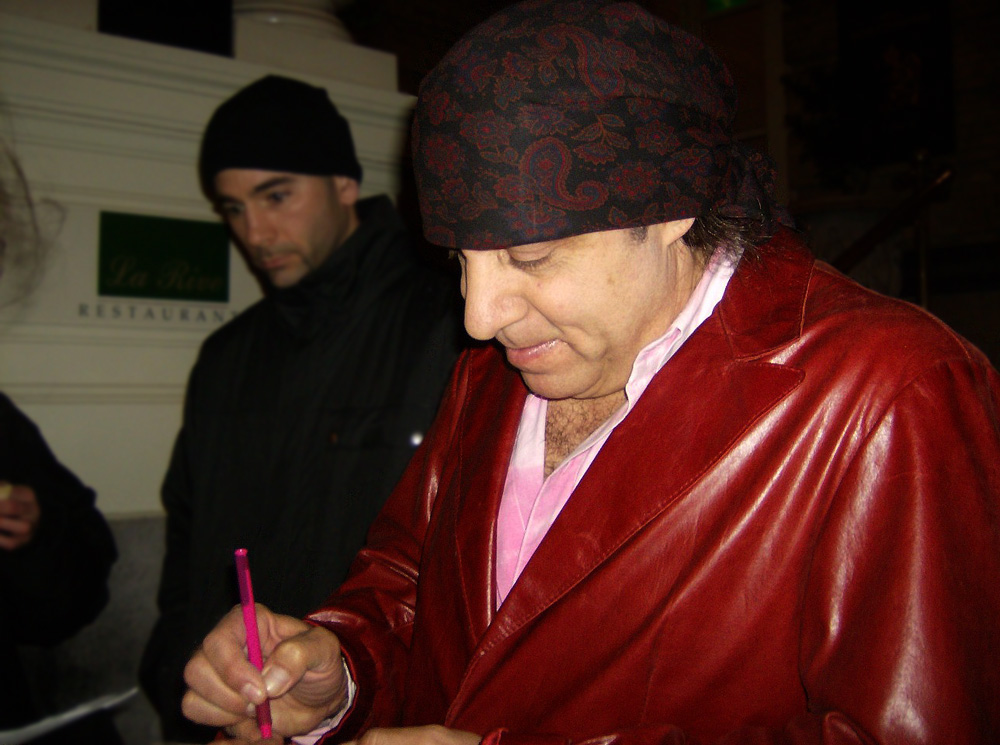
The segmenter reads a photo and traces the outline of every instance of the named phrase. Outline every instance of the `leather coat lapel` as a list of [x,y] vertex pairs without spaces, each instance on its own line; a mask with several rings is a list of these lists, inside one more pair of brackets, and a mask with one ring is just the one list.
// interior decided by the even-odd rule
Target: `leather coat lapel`
[[[704,339],[692,347],[686,360],[671,361],[672,368],[661,373],[665,378],[649,389],[631,414],[613,433],[520,576],[480,646],[488,645],[490,633],[512,634],[546,609],[601,564],[647,524],[685,494],[703,474],[715,465],[753,422],[770,410],[802,380],[802,372],[780,366],[720,360],[707,362],[695,347],[704,345]],[[608,506],[607,485],[635,484],[627,501]],[[702,407],[703,400],[729,400],[726,411],[706,414]],[[691,380],[696,380],[697,396],[691,396]],[[670,412],[668,421],[663,420],[664,411]]]
[[[495,565],[496,517],[527,391],[519,375],[502,362],[490,365],[479,379],[470,381],[470,391],[489,391],[487,400],[474,407],[461,424],[461,428],[479,432],[490,432],[493,436],[459,439],[473,446],[459,453],[460,467],[459,487],[461,495],[454,533],[456,555],[464,598],[467,608],[471,648],[475,647],[493,620],[495,599]],[[490,515],[493,519],[483,519],[483,515]]]

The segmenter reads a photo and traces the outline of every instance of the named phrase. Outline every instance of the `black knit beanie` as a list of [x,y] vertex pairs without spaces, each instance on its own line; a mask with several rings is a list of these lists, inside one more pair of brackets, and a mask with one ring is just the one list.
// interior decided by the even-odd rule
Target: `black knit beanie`
[[217,108],[207,126],[203,137],[199,162],[199,171],[203,189],[210,197],[214,192],[214,178],[220,171],[230,168],[256,169],[324,176],[341,175],[361,181],[362,169],[357,159],[348,123],[339,113],[324,89],[285,77],[269,75],[243,88]]

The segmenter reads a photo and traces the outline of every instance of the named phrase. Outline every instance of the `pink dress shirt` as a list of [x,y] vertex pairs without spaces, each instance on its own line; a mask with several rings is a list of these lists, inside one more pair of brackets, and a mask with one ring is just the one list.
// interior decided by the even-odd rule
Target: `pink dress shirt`
[[710,261],[697,286],[683,309],[665,334],[645,347],[636,358],[625,390],[627,402],[595,431],[546,479],[544,475],[546,400],[529,393],[523,411],[503,492],[497,523],[496,602],[499,607],[614,428],[627,416],[654,376],[698,327],[711,314],[723,295],[735,268],[734,264],[715,255]]

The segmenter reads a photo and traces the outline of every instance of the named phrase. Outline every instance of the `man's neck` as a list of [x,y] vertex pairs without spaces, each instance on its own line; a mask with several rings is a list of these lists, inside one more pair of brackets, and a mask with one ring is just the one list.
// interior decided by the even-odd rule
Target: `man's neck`
[[567,399],[548,402],[546,410],[545,441],[545,460],[544,473],[546,478],[591,434],[595,431],[626,402],[624,390],[603,397],[591,399]]

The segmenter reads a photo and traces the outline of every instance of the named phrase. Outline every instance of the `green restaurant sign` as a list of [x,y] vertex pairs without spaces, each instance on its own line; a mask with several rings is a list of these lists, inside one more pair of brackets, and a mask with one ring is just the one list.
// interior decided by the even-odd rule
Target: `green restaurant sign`
[[220,223],[108,212],[101,212],[100,219],[98,294],[105,296],[167,300],[229,302],[229,240],[226,228]]

